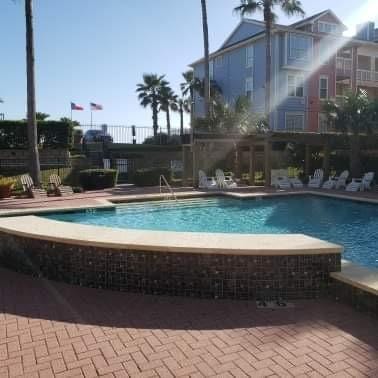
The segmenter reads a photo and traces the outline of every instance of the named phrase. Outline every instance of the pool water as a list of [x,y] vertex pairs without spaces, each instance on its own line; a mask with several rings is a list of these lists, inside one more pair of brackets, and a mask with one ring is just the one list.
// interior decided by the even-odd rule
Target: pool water
[[343,245],[345,249],[343,257],[366,266],[378,267],[378,205],[314,196],[299,196],[269,198],[260,200],[244,200],[220,198],[211,198],[156,202],[149,202],[121,205],[111,210],[98,210],[51,214],[45,216],[49,219],[92,225],[131,229],[182,231],[189,232],[213,232],[228,233],[275,234],[302,233],[328,241]]

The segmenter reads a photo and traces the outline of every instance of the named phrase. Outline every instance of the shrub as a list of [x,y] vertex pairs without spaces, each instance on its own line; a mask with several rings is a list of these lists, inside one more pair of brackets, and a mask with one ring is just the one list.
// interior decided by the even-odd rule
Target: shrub
[[134,172],[132,179],[133,183],[138,186],[155,186],[159,185],[159,179],[160,175],[164,175],[169,182],[170,180],[170,170],[166,168],[142,168],[144,169],[139,169]]
[[80,183],[84,190],[92,190],[110,188],[115,186],[117,182],[118,174],[117,170],[109,169],[88,169],[80,171],[79,175]]
[[[38,135],[38,145],[43,148],[49,147],[52,148],[67,148],[71,147],[72,141],[72,126],[70,123],[61,121],[37,121]],[[28,149],[27,132],[27,121],[7,121],[0,121],[0,149]]]

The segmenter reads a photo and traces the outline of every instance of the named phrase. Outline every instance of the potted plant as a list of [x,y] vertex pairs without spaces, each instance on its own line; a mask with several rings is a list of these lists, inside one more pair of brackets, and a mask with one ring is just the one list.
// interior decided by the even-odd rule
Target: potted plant
[[10,197],[12,188],[15,183],[15,181],[13,178],[7,177],[0,177],[0,199]]

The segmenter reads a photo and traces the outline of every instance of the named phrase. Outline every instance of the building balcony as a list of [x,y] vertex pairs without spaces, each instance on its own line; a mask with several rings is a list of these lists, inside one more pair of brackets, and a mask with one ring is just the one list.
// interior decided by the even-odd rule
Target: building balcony
[[336,74],[339,79],[344,79],[351,78],[352,74],[352,60],[351,58],[347,58],[337,57],[336,60]]
[[361,82],[365,85],[369,85],[376,86],[378,87],[378,72],[374,71],[373,71],[358,69],[357,72],[357,81]]

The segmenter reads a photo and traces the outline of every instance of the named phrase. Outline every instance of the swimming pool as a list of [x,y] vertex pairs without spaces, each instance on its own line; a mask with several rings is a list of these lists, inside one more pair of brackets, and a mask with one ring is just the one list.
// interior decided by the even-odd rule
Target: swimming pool
[[111,210],[98,210],[50,214],[44,217],[56,220],[92,225],[131,229],[183,231],[188,232],[209,232],[263,234],[286,234],[301,233],[343,245],[345,249],[343,257],[366,266],[378,267],[378,205],[306,195],[297,196],[269,198],[261,200],[241,200],[218,197],[210,198],[173,201],[133,203],[119,206]]

